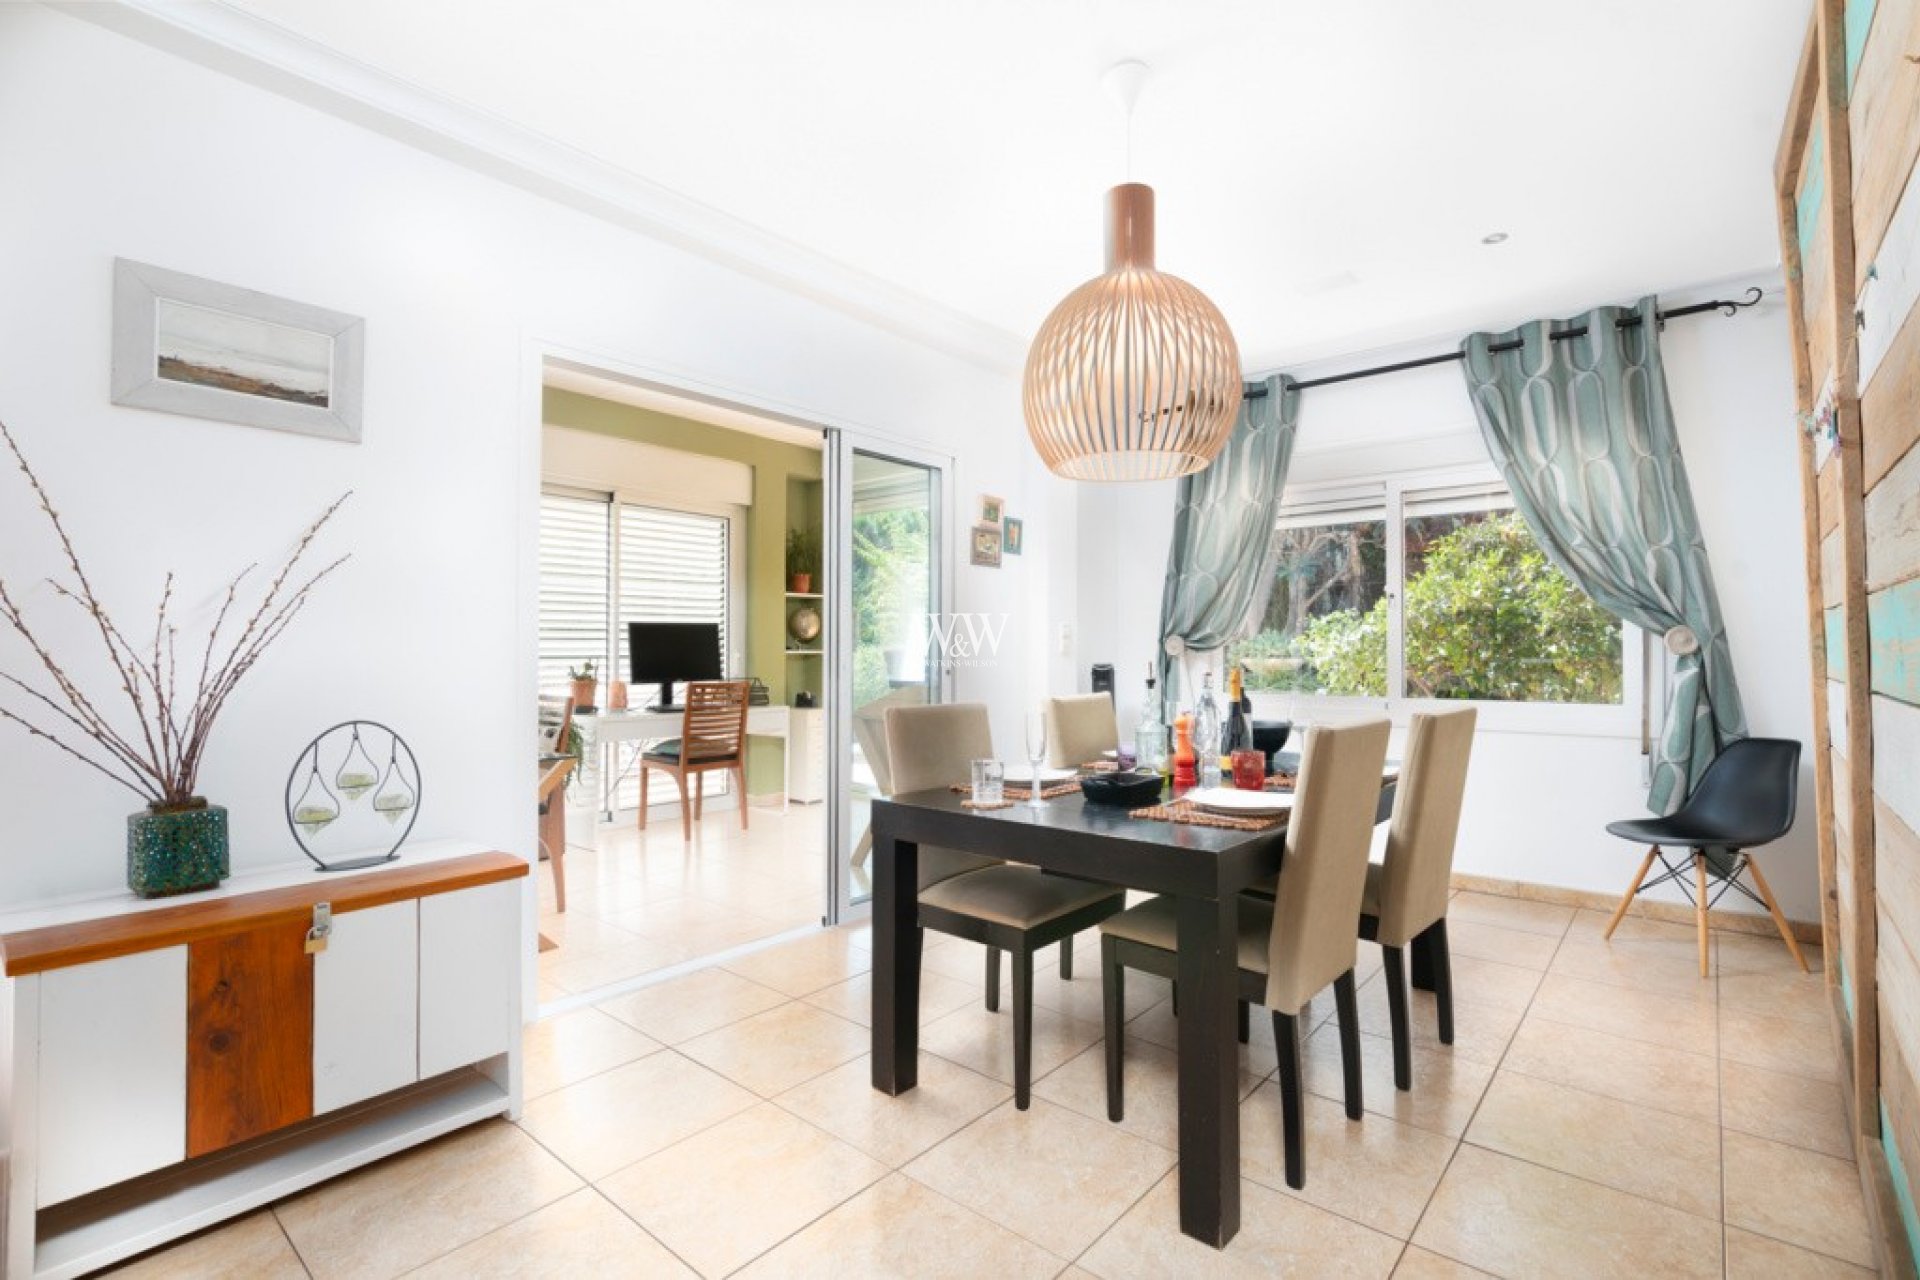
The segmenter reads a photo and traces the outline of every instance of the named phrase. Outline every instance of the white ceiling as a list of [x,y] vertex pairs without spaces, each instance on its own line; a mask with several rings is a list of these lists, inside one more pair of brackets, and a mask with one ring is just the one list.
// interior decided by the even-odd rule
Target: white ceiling
[[[1251,371],[1739,275],[1777,263],[1770,165],[1809,0],[1349,0],[697,0],[229,0],[231,6],[421,87],[524,127],[1024,340],[1061,296],[1101,268],[1101,192],[1127,175],[1122,115],[1099,87],[1102,70],[1128,56],[1154,66],[1135,118],[1132,175],[1159,190],[1159,265],[1198,284],[1223,308]],[[1511,234],[1498,248],[1480,244],[1494,230]]]

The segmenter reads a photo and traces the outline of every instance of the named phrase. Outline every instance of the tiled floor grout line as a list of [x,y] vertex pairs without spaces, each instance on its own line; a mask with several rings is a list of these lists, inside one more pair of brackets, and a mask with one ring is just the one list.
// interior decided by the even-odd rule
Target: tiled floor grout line
[[294,1255],[296,1261],[306,1275],[313,1280],[314,1273],[278,1214],[278,1205],[285,1201],[277,1201],[268,1205],[268,1212],[276,1228]]

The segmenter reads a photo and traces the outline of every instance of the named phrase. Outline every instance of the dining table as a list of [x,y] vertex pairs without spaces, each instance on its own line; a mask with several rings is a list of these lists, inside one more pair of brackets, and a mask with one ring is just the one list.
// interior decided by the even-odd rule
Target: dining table
[[[922,846],[951,849],[1038,867],[1042,870],[1168,896],[1177,906],[1179,1007],[1177,1045],[1179,1215],[1182,1232],[1220,1249],[1234,1237],[1240,1226],[1240,1164],[1237,947],[1239,894],[1281,871],[1285,823],[1256,831],[1187,824],[1133,816],[1124,808],[1092,804],[1077,794],[998,809],[971,809],[960,791],[943,787],[876,800],[872,805],[873,863],[872,1084],[894,1097],[916,1087],[923,932],[917,921],[918,854]],[[1384,776],[1376,820],[1391,817],[1395,779]]]

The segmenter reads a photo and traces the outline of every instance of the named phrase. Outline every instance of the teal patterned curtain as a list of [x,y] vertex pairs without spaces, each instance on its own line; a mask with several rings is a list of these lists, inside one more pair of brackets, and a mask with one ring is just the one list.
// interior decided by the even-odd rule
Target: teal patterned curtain
[[1179,666],[1172,659],[1182,652],[1206,652],[1223,648],[1247,623],[1263,615],[1273,586],[1271,554],[1273,528],[1296,433],[1301,392],[1290,376],[1274,375],[1265,380],[1266,395],[1244,400],[1227,444],[1208,468],[1180,480],[1161,614],[1160,687],[1170,706],[1177,704],[1178,691],[1171,681]]
[[[1723,743],[1746,735],[1745,719],[1705,548],[1677,438],[1660,352],[1655,297],[1646,297],[1633,308],[1604,307],[1566,321],[1536,321],[1506,334],[1474,334],[1463,343],[1466,381],[1483,436],[1526,521],[1548,556],[1584,591],[1609,612],[1668,640],[1677,657],[1664,734],[1656,749],[1648,804],[1658,814],[1678,808]],[[1585,335],[1551,341],[1550,334],[1585,325]],[[1518,340],[1520,348],[1494,353],[1492,345]],[[1641,323],[1624,329],[1615,322],[1637,314]]]

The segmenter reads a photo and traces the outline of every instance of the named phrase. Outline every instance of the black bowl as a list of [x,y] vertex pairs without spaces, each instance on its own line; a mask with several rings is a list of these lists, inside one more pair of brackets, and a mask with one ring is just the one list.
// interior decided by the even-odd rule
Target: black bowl
[[1151,805],[1159,800],[1164,780],[1158,772],[1133,772],[1092,773],[1081,780],[1081,789],[1088,803],[1135,808]]

